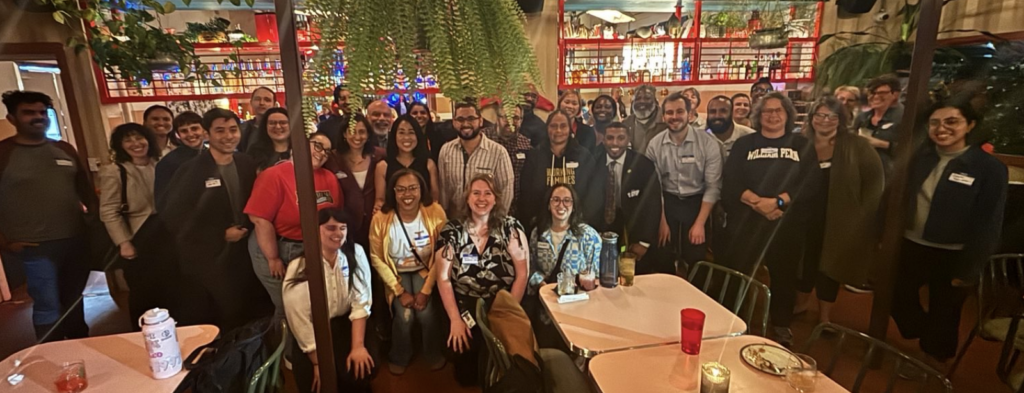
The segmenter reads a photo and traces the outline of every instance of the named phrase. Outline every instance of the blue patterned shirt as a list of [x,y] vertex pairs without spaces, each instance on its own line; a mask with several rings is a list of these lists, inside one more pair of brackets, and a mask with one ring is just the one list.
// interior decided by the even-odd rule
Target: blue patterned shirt
[[[583,271],[593,272],[595,276],[599,276],[599,262],[602,245],[600,236],[596,230],[585,224],[580,224],[581,235],[577,236],[571,230],[567,231],[563,242],[557,245],[553,244],[550,228],[538,234],[539,228],[533,230],[530,239],[531,262],[530,267],[531,271],[528,288],[530,293],[536,293],[545,282],[555,282],[559,272],[566,270],[570,271],[574,276]],[[558,256],[563,247],[567,247],[562,263],[562,269],[556,272],[554,270],[558,260]]]

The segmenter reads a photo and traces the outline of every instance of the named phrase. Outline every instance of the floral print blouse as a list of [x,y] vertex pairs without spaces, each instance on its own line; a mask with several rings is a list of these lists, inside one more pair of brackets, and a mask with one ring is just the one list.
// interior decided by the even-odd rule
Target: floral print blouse
[[[510,241],[527,241],[519,236],[520,231],[526,232],[520,223],[513,217],[505,217],[499,230],[492,229],[482,253],[479,254],[462,221],[458,220],[451,220],[442,228],[438,245],[445,250],[443,256],[452,261],[450,275],[454,292],[459,295],[480,298],[491,298],[501,289],[509,290],[515,278],[515,270],[513,261],[508,249]],[[476,263],[471,263],[475,256]],[[451,249],[446,248],[450,245]]]

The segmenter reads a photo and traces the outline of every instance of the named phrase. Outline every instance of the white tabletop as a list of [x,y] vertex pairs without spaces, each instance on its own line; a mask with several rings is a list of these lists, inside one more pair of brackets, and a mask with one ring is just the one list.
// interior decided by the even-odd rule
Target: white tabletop
[[542,300],[568,346],[582,356],[592,357],[600,353],[679,342],[681,333],[680,311],[685,308],[696,308],[707,314],[703,334],[704,339],[744,334],[747,328],[746,324],[737,316],[685,280],[673,275],[654,274],[636,276],[633,287],[599,288],[589,293],[590,300],[574,303],[558,304],[554,288],[556,284],[548,284],[540,290]]
[[[699,368],[701,364],[711,361],[719,362],[731,370],[729,393],[759,392],[795,392],[783,378],[759,371],[747,365],[740,357],[740,349],[749,344],[767,344],[779,346],[775,342],[761,337],[745,335],[703,341],[700,354],[696,356],[684,354],[676,344],[602,354],[590,360],[589,371],[601,393],[636,392],[654,393],[665,392],[699,392],[700,377]],[[816,380],[815,393],[849,392],[847,390],[820,372]]]
[[[58,375],[61,363],[79,359],[84,360],[88,382],[87,392],[172,392],[187,374],[185,370],[170,378],[159,380],[153,379],[149,367],[149,360],[141,332],[128,333],[46,343],[25,349],[0,362],[0,374],[4,379],[0,381],[0,390],[16,392],[51,392],[55,390],[54,380]],[[177,334],[183,359],[195,349],[212,341],[219,334],[219,329],[211,325],[177,327]],[[17,386],[10,386],[6,379],[15,369],[13,360],[21,358],[20,372],[26,377]]]

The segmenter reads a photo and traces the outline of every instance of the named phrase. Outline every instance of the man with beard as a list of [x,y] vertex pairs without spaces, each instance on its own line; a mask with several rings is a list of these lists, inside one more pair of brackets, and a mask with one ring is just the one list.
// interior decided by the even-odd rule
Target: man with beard
[[674,273],[674,271],[657,265],[654,258],[643,259],[650,247],[658,241],[658,223],[650,218],[660,216],[662,209],[661,186],[654,163],[644,155],[628,149],[629,141],[627,127],[621,122],[613,122],[606,127],[602,146],[598,147],[595,160],[597,168],[607,168],[607,172],[596,170],[592,188],[603,191],[604,197],[603,210],[601,219],[593,222],[593,227],[600,232],[611,231],[618,234],[620,243],[628,240],[629,244],[622,243],[631,252],[636,254],[638,262],[636,269],[638,274],[659,272]]
[[382,148],[387,148],[388,134],[394,120],[394,114],[392,108],[385,102],[381,100],[377,100],[370,103],[367,109],[367,118],[371,123],[373,135],[370,139],[370,143]]
[[333,107],[331,112],[326,119],[317,124],[317,132],[322,133],[329,138],[333,146],[337,146],[343,142],[343,133],[348,127],[350,122],[350,118],[349,114],[350,110],[348,101],[351,95],[350,92],[344,84],[338,84],[334,90],[333,95]]
[[51,124],[47,113],[53,104],[50,97],[42,93],[27,91],[8,91],[3,94],[2,100],[8,112],[6,118],[16,129],[15,135],[0,142],[0,253],[4,268],[11,280],[11,287],[17,287],[26,282],[29,296],[33,299],[32,318],[37,339],[46,341],[87,337],[90,331],[85,320],[83,303],[79,301],[89,275],[88,246],[83,205],[92,214],[97,213],[98,201],[87,167],[69,143],[47,139],[46,132]]
[[706,258],[705,226],[714,205],[720,198],[722,182],[721,176],[723,164],[721,148],[713,136],[695,128],[689,124],[691,105],[682,93],[677,92],[668,96],[662,104],[663,120],[669,128],[653,138],[647,148],[646,155],[654,162],[661,179],[664,205],[659,232],[659,246],[671,245],[670,249],[677,260],[681,259],[691,265]]
[[723,159],[727,159],[732,147],[736,140],[745,135],[754,133],[754,129],[738,124],[733,121],[733,111],[731,99],[723,95],[718,95],[708,102],[707,109],[707,128],[710,133],[714,135],[723,148],[722,153]]
[[202,126],[202,117],[194,112],[188,111],[180,114],[174,118],[173,123],[174,131],[183,148],[177,148],[161,158],[155,168],[154,193],[156,202],[158,205],[167,191],[167,187],[174,174],[183,163],[199,155],[206,140],[206,133]]
[[[526,160],[527,153],[531,150],[530,140],[519,132],[509,124],[505,116],[502,106],[498,104],[497,109],[497,124],[493,126],[484,128],[484,135],[501,145],[506,149],[511,160],[512,169],[514,174],[513,196],[520,196],[520,186],[521,172]],[[513,122],[522,121],[522,107],[517,105],[513,117]],[[512,205],[512,210],[509,214],[515,216],[516,205]]]
[[240,125],[240,139],[238,143],[238,151],[246,152],[253,142],[257,139],[255,136],[259,129],[259,123],[267,110],[275,106],[275,92],[269,88],[261,86],[255,89],[252,94],[250,100],[250,107],[253,114],[253,118]]
[[546,126],[545,121],[534,113],[539,96],[534,90],[523,95],[524,101],[522,105],[523,111],[521,126],[517,127],[517,132],[527,137],[530,141],[532,147],[536,147],[547,139]]
[[482,120],[478,106],[468,101],[455,103],[452,124],[457,129],[459,138],[446,143],[442,146],[439,158],[438,169],[440,181],[440,204],[448,212],[460,212],[466,200],[465,194],[468,181],[478,174],[489,174],[495,181],[501,196],[501,205],[505,212],[509,211],[514,194],[514,175],[510,158],[506,149],[481,133]]
[[661,122],[656,99],[656,91],[653,86],[645,84],[637,87],[632,104],[633,112],[623,123],[627,125],[629,132],[631,145],[633,150],[639,152],[646,152],[649,140],[668,127]]
[[591,110],[594,120],[594,128],[597,134],[597,144],[599,145],[603,142],[605,130],[612,122],[616,120],[616,115],[618,111],[616,102],[610,95],[600,95],[591,102]]
[[157,209],[162,221],[174,240],[178,253],[178,265],[182,275],[182,286],[178,288],[183,307],[171,311],[181,324],[213,323],[225,332],[242,325],[253,319],[273,313],[273,305],[254,274],[245,240],[253,225],[243,211],[251,193],[256,176],[256,163],[245,154],[234,152],[240,137],[237,115],[230,111],[218,108],[205,113],[202,121],[210,143],[210,148],[181,166],[172,179],[166,196]]
[[769,78],[765,77],[762,77],[753,84],[750,89],[751,107],[755,106],[760,100],[763,97],[768,93],[774,91],[774,88]]

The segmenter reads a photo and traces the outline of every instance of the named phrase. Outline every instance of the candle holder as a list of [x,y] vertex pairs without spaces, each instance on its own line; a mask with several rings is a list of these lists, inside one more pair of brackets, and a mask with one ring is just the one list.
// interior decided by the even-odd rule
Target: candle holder
[[728,393],[730,381],[730,372],[727,367],[717,362],[706,362],[701,367],[701,378],[700,393]]

